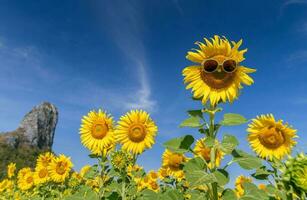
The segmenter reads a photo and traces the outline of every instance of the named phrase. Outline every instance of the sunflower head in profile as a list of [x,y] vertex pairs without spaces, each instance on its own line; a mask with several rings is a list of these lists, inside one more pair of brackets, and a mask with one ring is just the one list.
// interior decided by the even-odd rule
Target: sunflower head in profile
[[103,155],[101,154],[106,154],[111,147],[112,149],[115,139],[114,141],[113,123],[114,125],[113,119],[110,115],[103,111],[99,109],[98,112],[94,111],[90,111],[87,115],[83,117],[81,125],[80,132],[81,143],[93,153],[96,154]]
[[73,165],[69,157],[67,157],[64,155],[59,155],[59,156],[54,158],[51,162],[48,167],[48,171],[50,178],[55,182],[59,182],[57,183],[64,182],[67,177],[68,177]]
[[[194,148],[194,152],[195,152],[197,156],[201,157],[205,160],[206,160],[208,168],[210,169],[212,168],[211,157],[211,148],[205,145],[204,139],[201,139],[197,141],[195,146]],[[218,167],[219,167],[224,156],[224,153],[218,148],[216,149],[215,160],[215,166]],[[216,142],[218,142],[217,139]]]
[[123,149],[130,152],[134,154],[140,154],[146,149],[151,148],[155,141],[154,141],[157,131],[157,127],[154,122],[150,117],[148,113],[142,110],[133,110],[120,117],[115,133],[116,140],[121,144]]
[[34,177],[34,183],[35,185],[39,185],[48,182],[50,178],[48,173],[48,169],[45,167],[41,167],[37,166],[35,169],[33,177]]
[[211,40],[211,41],[205,38],[205,43],[200,42],[196,42],[199,48],[194,51],[189,51],[186,57],[189,60],[197,64],[187,67],[183,70],[184,82],[187,84],[186,89],[192,89],[194,98],[201,99],[203,104],[210,100],[211,105],[216,105],[220,102],[225,102],[227,101],[232,102],[239,96],[239,91],[242,87],[242,84],[249,85],[253,84],[253,79],[247,74],[254,72],[256,70],[242,66],[241,63],[244,59],[244,54],[248,49],[238,50],[242,43],[242,39],[238,43],[228,41],[225,37],[221,38],[216,35]]
[[41,168],[47,168],[49,164],[52,160],[55,157],[53,153],[49,152],[45,152],[47,153],[40,154],[38,158],[37,157],[37,162],[36,166],[40,167]]
[[276,121],[272,113],[267,115],[263,115],[259,116],[255,119],[249,124],[249,128],[246,130],[249,132],[248,139],[250,145],[255,152],[262,158],[272,160],[274,157],[278,159],[282,159],[286,155],[290,154],[292,147],[297,143],[293,138],[297,137],[296,130],[291,128],[288,124],[283,124],[283,120]]
[[176,178],[180,178],[183,176],[183,172],[182,168],[183,164],[187,161],[187,158],[184,154],[178,153],[173,152],[167,149],[166,149],[162,156],[162,168],[166,169],[167,170],[166,173],[167,174]]
[[7,174],[8,178],[12,178],[15,174],[16,167],[16,163],[10,163],[7,167]]
[[241,175],[237,177],[235,181],[235,190],[238,197],[241,197],[244,193],[243,183],[249,183],[247,182],[251,183],[252,181],[253,180],[249,177],[246,177],[242,175]]

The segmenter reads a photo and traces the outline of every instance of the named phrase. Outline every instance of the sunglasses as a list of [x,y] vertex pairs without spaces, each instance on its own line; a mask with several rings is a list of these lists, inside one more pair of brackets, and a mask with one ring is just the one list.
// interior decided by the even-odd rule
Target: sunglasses
[[206,73],[212,73],[216,71],[221,67],[223,71],[227,73],[231,73],[235,71],[237,68],[237,62],[234,60],[230,59],[226,60],[221,64],[217,61],[213,59],[206,59],[208,60],[204,60],[202,63],[203,68]]

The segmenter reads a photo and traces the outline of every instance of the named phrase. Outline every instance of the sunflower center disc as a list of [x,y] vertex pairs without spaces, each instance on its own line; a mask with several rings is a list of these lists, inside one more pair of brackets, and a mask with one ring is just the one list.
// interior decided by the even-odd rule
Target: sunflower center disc
[[64,163],[61,162],[57,164],[56,168],[56,172],[61,175],[63,175],[64,174],[66,170],[64,169],[66,168]]
[[175,169],[179,169],[180,165],[183,161],[183,157],[181,155],[175,154],[171,156],[170,155],[169,162],[170,163],[168,163],[170,167],[170,168]]
[[92,136],[96,139],[101,139],[105,137],[108,131],[108,126],[104,123],[98,123],[100,124],[95,124],[93,127],[92,132]]
[[47,170],[45,169],[43,169],[39,171],[39,177],[42,178],[43,178],[47,176]]
[[128,136],[131,141],[139,143],[139,142],[143,141],[146,135],[146,133],[144,127],[141,125],[138,124],[134,125],[130,128]]
[[202,71],[201,74],[202,80],[210,87],[215,89],[219,89],[226,88],[231,85],[234,82],[235,74],[237,72],[227,73],[223,71],[219,72],[220,71],[216,71],[212,73],[207,73],[204,71]]
[[279,147],[283,144],[284,144],[285,140],[284,136],[281,130],[277,128],[273,127],[269,128],[265,128],[262,133],[259,137],[260,142],[266,147],[271,149],[275,149]]
[[27,183],[32,183],[33,181],[33,177],[31,176],[26,179]]

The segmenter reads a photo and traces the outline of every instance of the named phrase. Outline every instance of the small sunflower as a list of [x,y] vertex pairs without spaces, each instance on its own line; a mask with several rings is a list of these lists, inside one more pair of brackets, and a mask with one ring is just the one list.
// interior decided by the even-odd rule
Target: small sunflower
[[58,157],[54,158],[51,162],[48,167],[48,172],[51,179],[55,182],[64,182],[67,177],[68,177],[73,165],[69,157],[66,157],[65,155],[61,155]]
[[[203,158],[208,164],[208,168],[211,169],[212,167],[210,152],[211,154],[211,148],[206,146],[204,142],[205,139],[201,139],[196,142],[196,144],[194,148],[194,152],[199,156]],[[218,167],[219,167],[224,156],[224,154],[220,149],[216,149],[215,160],[215,166]],[[217,140],[216,141],[217,143]]]
[[79,173],[82,178],[84,178],[84,177],[86,174],[91,168],[91,166],[90,165],[86,165],[81,168]]
[[238,197],[241,197],[244,193],[243,183],[247,183],[247,182],[251,183],[252,181],[253,180],[249,177],[246,177],[242,175],[241,175],[237,177],[235,181],[235,190]]
[[117,127],[115,131],[116,140],[123,145],[122,148],[135,154],[139,154],[143,152],[147,148],[151,148],[154,143],[155,143],[154,138],[157,132],[157,127],[147,112],[140,110],[132,110],[121,117]]
[[37,166],[34,173],[34,184],[37,185],[38,185],[48,182],[50,178],[48,174],[48,169],[45,167],[41,167]]
[[114,147],[114,140],[113,123],[114,125],[113,119],[110,115],[100,109],[99,108],[98,112],[94,111],[90,111],[87,115],[83,117],[81,125],[80,132],[81,143],[92,152],[92,153],[101,155],[102,154],[106,154],[108,150]]
[[[194,98],[201,98],[204,105],[209,99],[212,105],[217,105],[220,101],[225,102],[227,101],[232,102],[239,96],[239,91],[242,87],[242,84],[249,85],[253,84],[253,79],[248,74],[256,71],[250,68],[244,67],[240,63],[245,59],[243,55],[248,49],[238,50],[242,43],[242,39],[238,42],[229,42],[225,37],[221,38],[216,35],[211,39],[212,42],[205,38],[204,39],[206,43],[196,42],[200,49],[196,49],[195,52],[189,51],[186,57],[189,60],[197,64],[195,65],[186,67],[183,71],[184,81],[187,84],[186,89],[192,88]],[[222,70],[216,66],[213,70],[210,62],[217,63],[213,66],[224,65]],[[211,72],[204,69],[211,66],[211,68],[208,69],[213,71]],[[207,62],[210,65],[206,66]]]
[[20,169],[17,176],[18,178],[19,179],[23,177],[27,174],[32,172],[31,168],[27,167]]
[[246,130],[249,132],[248,139],[253,150],[262,158],[270,159],[271,161],[275,157],[278,159],[282,159],[286,155],[290,154],[292,148],[296,143],[293,138],[297,137],[296,130],[292,129],[288,124],[283,124],[283,120],[275,121],[274,117],[271,113],[267,115],[263,115],[259,116],[255,119],[249,124],[249,128]]
[[37,159],[37,163],[36,166],[41,168],[45,167],[44,168],[48,167],[49,164],[55,156],[54,155],[54,154],[50,152],[45,152],[47,153],[42,154],[41,153]]
[[8,178],[12,178],[15,174],[16,167],[16,163],[10,163],[7,167],[7,174]]
[[18,188],[23,191],[25,191],[31,189],[34,185],[34,175],[33,177],[34,173],[31,171],[27,171],[23,177],[20,176],[18,179],[17,184],[18,184]]
[[175,177],[182,177],[183,173],[182,166],[187,160],[187,159],[183,154],[171,152],[170,150],[165,150],[165,151],[162,156],[162,167],[166,169],[168,174]]
[[14,184],[12,180],[7,179],[3,179],[0,183],[0,193],[5,192],[3,191],[11,192],[13,190]]

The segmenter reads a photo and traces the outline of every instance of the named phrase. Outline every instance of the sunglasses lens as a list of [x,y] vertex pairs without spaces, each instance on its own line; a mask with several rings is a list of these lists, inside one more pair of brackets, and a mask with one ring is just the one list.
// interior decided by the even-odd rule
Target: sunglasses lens
[[237,66],[235,61],[233,60],[227,60],[223,63],[223,67],[224,71],[229,73],[234,71],[235,70]]
[[204,71],[210,73],[215,71],[218,67],[218,62],[214,60],[209,60],[205,61],[203,65],[204,69]]

